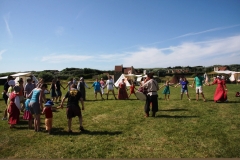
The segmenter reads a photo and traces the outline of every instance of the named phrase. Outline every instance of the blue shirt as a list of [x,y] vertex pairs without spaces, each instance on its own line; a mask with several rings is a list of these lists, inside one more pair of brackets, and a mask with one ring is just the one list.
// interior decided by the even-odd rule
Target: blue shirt
[[40,92],[42,90],[34,89],[32,95],[30,102],[39,102],[39,98]]
[[182,89],[187,89],[187,86],[189,82],[187,81],[181,81],[180,84],[182,85]]
[[100,82],[96,82],[98,81],[94,82],[92,86],[94,86],[94,90],[97,91],[99,91],[101,87],[101,86]]

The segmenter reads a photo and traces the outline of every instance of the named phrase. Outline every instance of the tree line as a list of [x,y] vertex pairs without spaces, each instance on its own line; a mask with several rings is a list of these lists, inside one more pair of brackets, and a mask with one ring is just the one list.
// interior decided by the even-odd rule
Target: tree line
[[[51,80],[58,77],[63,80],[68,80],[71,78],[76,78],[77,81],[80,77],[84,77],[86,79],[91,79],[98,74],[98,78],[102,78],[107,79],[108,74],[110,75],[114,75],[116,71],[112,70],[104,70],[106,71],[96,69],[86,68],[66,68],[60,71],[56,70],[33,71],[26,71],[31,73],[38,78],[43,78],[48,82],[53,81]],[[152,72],[156,75],[162,77],[160,76],[170,75],[174,73],[168,73],[169,70],[187,70],[190,72],[187,74],[194,74],[199,73],[212,72],[214,67],[215,66],[226,66],[228,70],[236,71],[240,71],[240,65],[238,64],[233,64],[231,65],[218,65],[210,66],[206,67],[202,66],[193,66],[195,67],[188,66],[182,67],[184,66],[179,66],[163,68],[135,68],[135,69],[138,73],[142,74],[145,69],[148,72]],[[0,73],[0,77],[11,75],[17,73],[15,72],[9,72],[5,73]],[[1,83],[2,79],[0,82]]]

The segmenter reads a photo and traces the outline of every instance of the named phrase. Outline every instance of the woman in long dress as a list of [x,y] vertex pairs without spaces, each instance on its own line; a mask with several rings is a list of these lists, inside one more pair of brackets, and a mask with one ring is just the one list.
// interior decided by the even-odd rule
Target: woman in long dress
[[20,87],[18,86],[16,86],[12,89],[14,89],[14,92],[10,93],[9,96],[9,100],[10,102],[8,108],[9,118],[8,123],[10,124],[10,128],[15,128],[15,125],[19,122],[20,108],[21,108],[20,101],[18,94],[20,90]]
[[128,98],[127,90],[126,86],[126,82],[125,84],[124,79],[121,80],[123,81],[119,83],[119,84],[118,99],[121,100],[129,99]]
[[217,85],[214,95],[214,102],[220,102],[218,101],[223,102],[225,102],[227,100],[226,95],[226,90],[225,92],[226,88],[223,86],[225,85],[223,81],[222,81],[220,76],[217,76],[217,77],[211,85],[217,84]]

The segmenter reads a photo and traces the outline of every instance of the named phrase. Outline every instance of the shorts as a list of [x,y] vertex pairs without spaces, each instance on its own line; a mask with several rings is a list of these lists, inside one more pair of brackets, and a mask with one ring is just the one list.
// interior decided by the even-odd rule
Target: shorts
[[97,92],[102,93],[101,90],[94,90],[95,95]]
[[107,89],[108,93],[109,91],[114,92],[114,89]]
[[80,117],[82,117],[81,110],[79,106],[75,105],[68,105],[66,110],[67,118],[70,119],[77,116]]
[[29,107],[31,114],[39,115],[41,113],[40,106],[39,102],[30,102]]
[[188,93],[188,89],[181,89],[181,93],[186,93],[184,92]]
[[6,105],[7,105],[8,97],[6,93],[3,94],[3,98],[4,100]]
[[61,98],[62,94],[61,90],[56,90],[56,94],[59,98],[60,96]]
[[202,86],[198,86],[200,87],[196,87],[196,93],[203,93],[203,91]]

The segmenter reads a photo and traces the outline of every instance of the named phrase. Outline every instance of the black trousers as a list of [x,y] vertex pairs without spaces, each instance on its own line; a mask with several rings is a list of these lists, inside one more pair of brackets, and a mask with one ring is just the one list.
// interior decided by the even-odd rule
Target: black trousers
[[144,110],[146,113],[149,113],[150,109],[150,105],[152,102],[152,112],[157,112],[158,110],[158,95],[151,95],[153,96],[147,95],[146,97],[146,101],[145,105]]

